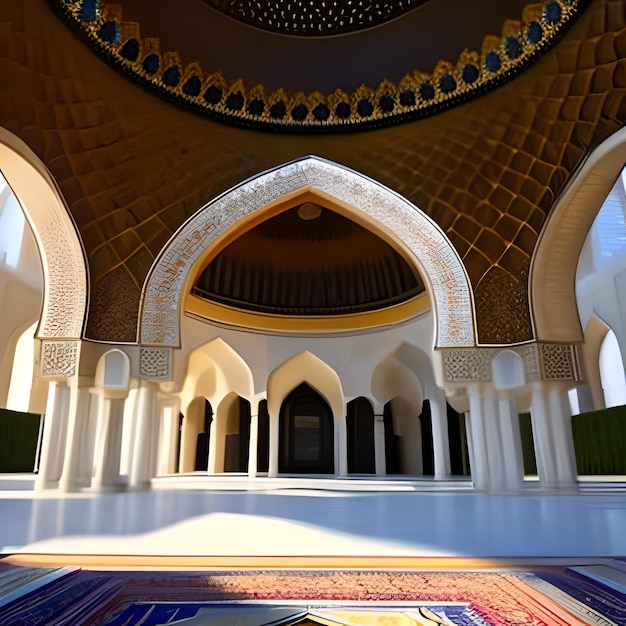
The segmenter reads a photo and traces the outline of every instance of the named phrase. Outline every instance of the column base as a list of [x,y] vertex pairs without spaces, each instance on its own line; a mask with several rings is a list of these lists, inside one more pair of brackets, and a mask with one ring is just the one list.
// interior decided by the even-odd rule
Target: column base
[[34,486],[34,492],[48,490],[59,490],[59,480],[40,481],[37,479],[35,479]]
[[101,485],[95,486],[91,486],[85,487],[80,489],[81,492],[90,493],[119,493],[123,492],[127,490],[127,486],[123,483],[115,484],[110,483],[106,483]]

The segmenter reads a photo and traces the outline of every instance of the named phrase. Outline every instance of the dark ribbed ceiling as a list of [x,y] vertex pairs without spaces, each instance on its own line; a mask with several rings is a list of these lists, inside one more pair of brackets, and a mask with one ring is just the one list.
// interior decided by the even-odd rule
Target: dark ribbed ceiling
[[424,291],[424,284],[418,274],[400,254],[380,237],[345,217],[314,203],[307,202],[269,219],[243,234],[219,253],[202,273],[194,288],[194,294],[206,299],[246,310],[283,315],[333,315],[376,310],[405,301]]

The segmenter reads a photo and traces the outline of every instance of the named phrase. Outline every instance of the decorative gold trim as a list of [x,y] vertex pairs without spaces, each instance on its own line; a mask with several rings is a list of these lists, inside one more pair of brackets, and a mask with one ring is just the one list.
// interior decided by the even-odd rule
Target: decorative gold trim
[[423,293],[406,302],[379,310],[350,314],[327,316],[288,316],[251,312],[206,300],[191,294],[187,294],[184,301],[184,313],[191,317],[225,326],[248,330],[266,332],[278,332],[282,334],[330,334],[389,326],[404,321],[416,318],[430,310],[430,301],[427,293]]
[[239,77],[229,83],[219,71],[207,71],[196,63],[183,65],[177,52],[160,52],[160,40],[153,38],[140,38],[140,26],[134,26],[132,34],[120,23],[121,5],[106,5],[98,0],[51,0],[63,15],[81,30],[100,54],[109,62],[137,81],[169,99],[220,120],[242,126],[271,130],[304,131],[320,132],[381,127],[428,116],[477,96],[511,79],[549,49],[582,12],[589,0],[552,0],[526,6],[520,20],[505,20],[500,37],[492,35],[485,38],[480,52],[464,50],[455,63],[441,59],[431,74],[415,69],[395,83],[385,79],[373,87],[363,84],[351,93],[338,89],[327,95],[315,90],[309,93],[287,94],[282,87],[270,92],[262,85],[247,87]]

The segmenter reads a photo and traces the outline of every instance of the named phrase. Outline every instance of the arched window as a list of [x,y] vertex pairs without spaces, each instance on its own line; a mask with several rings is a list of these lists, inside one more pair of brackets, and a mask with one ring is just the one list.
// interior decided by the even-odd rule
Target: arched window
[[493,360],[492,365],[492,372],[494,388],[500,390],[511,389],[523,386],[525,383],[524,366],[521,357],[517,354],[509,350],[504,350],[497,355]]
[[25,224],[25,217],[15,197],[3,176],[0,172],[0,261],[10,268],[17,268],[21,255]]
[[626,404],[626,380],[623,366],[621,353],[617,339],[613,331],[609,330],[604,339],[600,351],[600,373],[605,399],[606,407],[620,406]]
[[120,350],[111,350],[102,356],[99,361],[97,366],[95,378],[96,384],[104,388],[115,389],[124,389],[129,387],[130,379],[130,362],[128,356]]

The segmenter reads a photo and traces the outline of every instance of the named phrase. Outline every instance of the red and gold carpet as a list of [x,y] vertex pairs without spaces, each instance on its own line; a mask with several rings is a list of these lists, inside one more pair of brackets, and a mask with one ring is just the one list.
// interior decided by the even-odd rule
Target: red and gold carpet
[[[24,558],[14,557],[0,561],[0,626],[75,624],[106,624],[112,626],[156,626],[162,624],[204,624],[218,626],[300,625],[305,626],[430,626],[434,624],[471,626],[554,625],[562,626],[626,624],[626,597],[619,585],[603,584],[601,577],[585,575],[585,569],[553,565],[510,569],[450,569],[446,566],[437,571],[425,569],[318,569],[221,569],[176,571],[154,568],[137,571],[88,568],[74,565],[63,567],[30,566]],[[616,561],[613,569],[619,573],[624,562]]]

